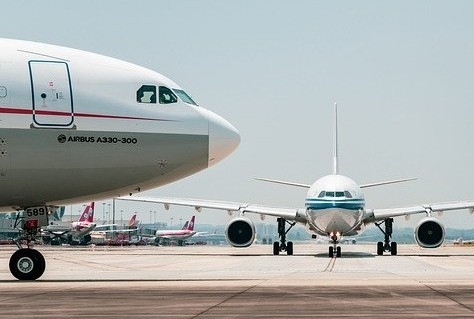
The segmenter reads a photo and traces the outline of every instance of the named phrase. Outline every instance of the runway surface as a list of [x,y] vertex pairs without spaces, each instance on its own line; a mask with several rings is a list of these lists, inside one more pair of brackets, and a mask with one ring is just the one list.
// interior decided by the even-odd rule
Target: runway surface
[[0,247],[1,264],[0,283],[0,318],[241,318],[413,318],[420,317],[459,318],[474,317],[474,247],[448,246],[430,250],[411,245],[399,245],[399,256],[375,256],[375,245],[342,245],[343,257],[335,259],[327,258],[327,245],[302,244],[296,243],[294,256],[272,256],[272,246],[254,245],[245,250],[222,246],[150,247],[127,247],[119,248],[91,247],[83,248],[61,247],[37,247],[46,257],[47,267],[43,276],[35,282],[22,282],[15,280],[8,270],[8,261],[15,247]]

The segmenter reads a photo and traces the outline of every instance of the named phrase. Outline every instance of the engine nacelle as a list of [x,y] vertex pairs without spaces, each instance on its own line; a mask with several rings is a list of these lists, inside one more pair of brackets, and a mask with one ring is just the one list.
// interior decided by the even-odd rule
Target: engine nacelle
[[426,217],[420,221],[418,225],[415,229],[415,239],[419,246],[426,248],[436,248],[440,246],[443,242],[445,237],[445,231],[444,227],[439,220],[433,217]]
[[253,242],[255,238],[255,227],[252,221],[245,217],[241,216],[234,219],[227,225],[225,232],[228,243],[234,247],[246,247],[250,246]]

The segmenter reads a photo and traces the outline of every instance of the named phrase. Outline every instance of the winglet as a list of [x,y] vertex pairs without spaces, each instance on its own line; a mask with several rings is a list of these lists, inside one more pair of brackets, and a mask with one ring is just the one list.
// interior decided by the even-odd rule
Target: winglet
[[337,117],[337,103],[334,103],[334,134],[333,139],[334,137],[333,154],[333,174],[336,175],[338,174],[338,136]]

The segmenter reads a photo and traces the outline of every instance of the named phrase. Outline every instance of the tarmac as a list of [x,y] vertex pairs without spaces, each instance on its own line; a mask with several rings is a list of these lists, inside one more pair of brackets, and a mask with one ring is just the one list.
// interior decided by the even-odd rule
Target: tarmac
[[19,282],[9,273],[8,262],[15,246],[0,246],[1,265],[0,280],[0,318],[257,318],[474,318],[474,247],[448,245],[435,249],[423,249],[416,246],[399,244],[397,256],[377,256],[375,244],[342,245],[342,258],[327,258],[328,245],[295,243],[293,256],[282,255],[272,256],[272,245],[256,245],[243,249],[226,246],[142,247],[37,247],[45,256],[47,265],[44,275],[37,281]]

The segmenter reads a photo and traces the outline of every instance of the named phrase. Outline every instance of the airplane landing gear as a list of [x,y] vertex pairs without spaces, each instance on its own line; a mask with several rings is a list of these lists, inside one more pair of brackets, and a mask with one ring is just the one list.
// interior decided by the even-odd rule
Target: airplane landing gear
[[338,244],[338,240],[337,236],[331,236],[332,243],[333,245],[329,247],[329,257],[332,258],[334,257],[334,253],[336,253],[336,256],[337,258],[341,257],[341,247],[336,245]]
[[[19,224],[23,223],[22,227],[19,228],[20,236],[14,241],[18,248],[18,249],[11,257],[9,263],[9,269],[14,277],[20,280],[35,280],[42,276],[46,267],[46,263],[42,254],[38,251],[31,248],[37,239],[40,232],[41,226],[47,225],[47,207],[35,207],[33,208],[29,208],[24,211],[25,216],[21,217],[18,214],[15,224],[16,229]],[[22,242],[26,242],[27,248],[22,248]]]
[[[295,222],[292,223],[283,218],[277,218],[278,226],[278,234],[280,238],[280,242],[275,241],[273,244],[273,254],[275,255],[279,255],[280,251],[286,251],[288,256],[289,255],[293,255],[293,242],[289,241],[290,242],[286,243],[286,235],[291,228],[297,223]],[[287,223],[291,226],[286,230],[285,229],[285,223]]]
[[[395,242],[390,242],[391,236],[392,238],[393,228],[393,218],[387,218],[387,219],[375,224],[382,232],[384,235],[384,242],[378,242],[377,245],[377,255],[383,255],[384,252],[387,251],[391,253],[391,255],[397,255],[397,243]],[[381,228],[382,223],[385,227],[385,230]]]
[[20,280],[35,280],[42,276],[45,270],[46,264],[45,260],[42,254],[38,251],[34,249],[28,248],[22,248],[18,250],[11,256],[9,264],[9,268],[11,272],[14,277]]

